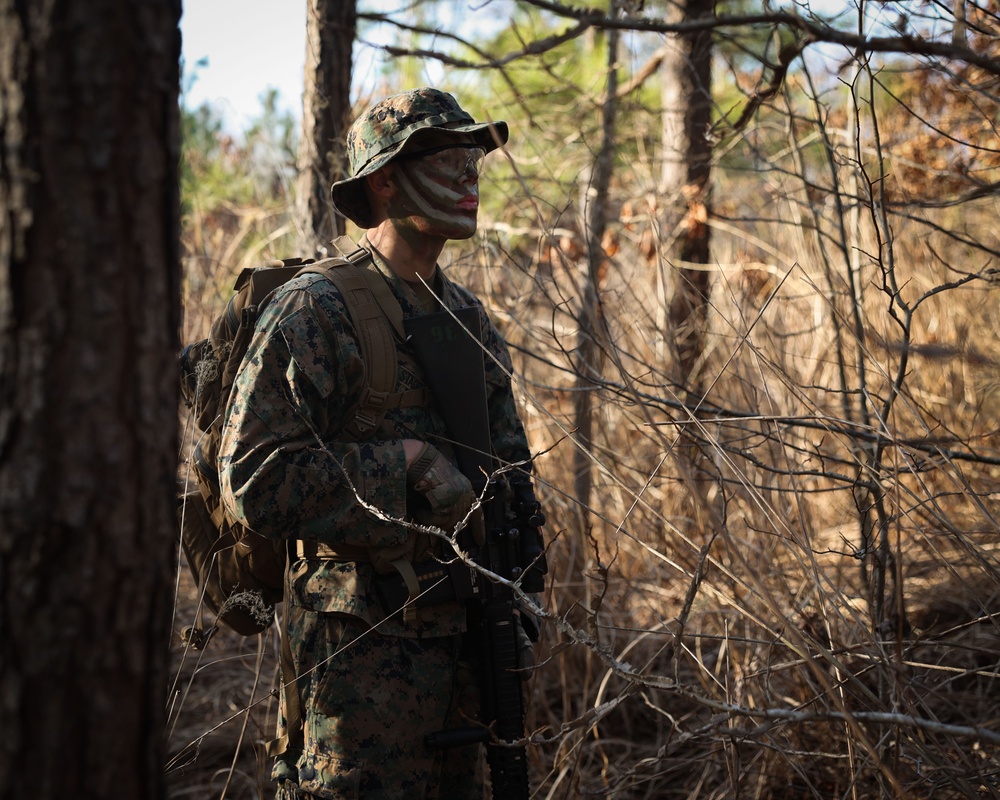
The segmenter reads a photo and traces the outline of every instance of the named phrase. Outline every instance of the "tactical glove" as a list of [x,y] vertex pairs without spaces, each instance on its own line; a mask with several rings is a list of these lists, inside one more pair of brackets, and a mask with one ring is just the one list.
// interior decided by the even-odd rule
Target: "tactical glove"
[[427,522],[446,530],[452,530],[467,515],[475,497],[470,481],[433,446],[425,443],[418,457],[407,470],[407,480],[409,485],[426,498],[430,506],[431,514]]

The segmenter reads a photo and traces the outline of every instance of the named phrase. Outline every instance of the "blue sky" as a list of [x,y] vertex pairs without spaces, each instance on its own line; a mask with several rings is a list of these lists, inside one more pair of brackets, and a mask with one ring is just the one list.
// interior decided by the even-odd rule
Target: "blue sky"
[[[186,81],[195,71],[196,77],[185,101],[192,108],[209,101],[222,114],[228,128],[235,133],[244,129],[247,119],[257,115],[261,107],[260,96],[272,87],[278,89],[284,106],[298,117],[301,109],[305,45],[306,0],[191,0],[185,2],[181,24]],[[207,65],[196,68],[196,62],[207,57]]]
[[[186,0],[180,24],[186,81],[193,74],[195,79],[186,97],[188,107],[196,107],[207,101],[218,110],[231,133],[238,134],[244,130],[248,120],[258,115],[261,108],[260,98],[270,87],[278,90],[284,107],[297,117],[301,116],[301,96],[303,84],[307,0]],[[356,43],[354,49],[354,87],[376,87],[381,81],[380,64],[385,55],[369,45],[390,39],[392,30],[367,24],[363,39],[369,44]],[[468,15],[470,7],[491,26],[497,24],[491,6],[475,0],[451,0],[437,5],[434,10],[443,25],[451,25],[459,13]],[[441,77],[440,66],[429,62],[424,83],[435,84]],[[463,20],[466,34],[477,23],[466,16]],[[383,8],[383,3],[369,2],[368,7]],[[203,58],[208,60],[204,67],[196,64]]]
[[[306,0],[188,0],[184,5],[181,23],[186,84],[195,75],[185,101],[190,108],[208,102],[217,109],[231,133],[238,134],[244,130],[248,120],[258,115],[261,108],[260,97],[270,88],[278,89],[284,109],[300,117],[304,67]],[[444,23],[449,23],[462,12],[465,29],[475,21],[468,15],[470,8],[477,9],[488,24],[495,24],[489,4],[475,3],[470,6],[470,0],[451,0],[436,7]],[[375,81],[379,55],[370,48],[355,45],[355,58],[364,62],[355,64],[355,82]],[[846,5],[845,0],[810,0],[813,7],[839,8]],[[368,29],[366,39],[378,38],[378,31]],[[437,76],[432,72],[426,80],[433,84]],[[196,66],[200,59],[208,59],[204,66]]]

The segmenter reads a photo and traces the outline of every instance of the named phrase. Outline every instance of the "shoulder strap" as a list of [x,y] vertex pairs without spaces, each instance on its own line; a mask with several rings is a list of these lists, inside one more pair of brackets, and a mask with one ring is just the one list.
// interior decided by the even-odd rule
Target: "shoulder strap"
[[402,309],[384,278],[375,266],[368,250],[355,245],[348,237],[340,237],[333,244],[343,255],[310,265],[301,271],[323,274],[338,288],[359,337],[361,352],[366,368],[366,386],[352,418],[344,427],[350,437],[360,440],[379,427],[388,409],[422,404],[428,399],[424,391],[394,392],[397,374],[396,342],[405,339]]
[[[404,330],[402,309],[385,280],[374,264],[370,252],[356,244],[348,236],[340,236],[332,243],[343,259],[351,263],[361,274],[361,279],[384,314],[395,334],[401,341],[406,337]],[[335,264],[330,263],[331,267],[335,268]]]

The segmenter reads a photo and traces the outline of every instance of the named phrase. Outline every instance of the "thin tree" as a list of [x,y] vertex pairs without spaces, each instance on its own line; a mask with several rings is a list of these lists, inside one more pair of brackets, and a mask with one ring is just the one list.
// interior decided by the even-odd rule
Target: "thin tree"
[[178,102],[181,6],[178,0],[24,3],[0,0],[0,355],[0,686],[0,797],[51,800],[66,798],[163,798],[162,739],[175,537],[174,515],[177,408],[176,356],[179,301]]
[[[590,506],[593,482],[592,475],[594,412],[593,392],[599,380],[601,353],[599,342],[604,324],[599,293],[607,261],[602,242],[608,222],[608,192],[614,168],[615,131],[618,103],[617,90],[618,30],[612,29],[607,32],[607,50],[608,56],[607,79],[601,115],[602,122],[601,143],[593,165],[581,190],[581,215],[584,226],[586,257],[586,274],[580,311],[575,360],[577,391],[574,398],[574,416],[578,448],[574,454],[574,489],[581,513],[585,514]],[[611,0],[609,16],[613,18],[618,10],[618,0]]]
[[[674,293],[669,310],[669,322],[674,334],[680,381],[687,382],[704,348],[704,324],[710,286],[710,272],[692,265],[708,264],[709,258],[708,196],[712,145],[707,135],[711,119],[711,72],[712,30],[701,28],[668,35],[668,45],[662,68],[662,160],[661,183],[664,195],[680,195],[686,207],[675,252],[680,264]],[[678,4],[682,23],[713,16],[714,0],[685,0]]]
[[297,201],[297,217],[308,247],[322,249],[334,236],[345,234],[345,220],[334,213],[329,193],[332,183],[344,175],[346,168],[343,138],[350,121],[350,90],[352,71],[352,51],[357,22],[356,2],[340,0],[307,0],[307,35],[302,127],[298,158]]

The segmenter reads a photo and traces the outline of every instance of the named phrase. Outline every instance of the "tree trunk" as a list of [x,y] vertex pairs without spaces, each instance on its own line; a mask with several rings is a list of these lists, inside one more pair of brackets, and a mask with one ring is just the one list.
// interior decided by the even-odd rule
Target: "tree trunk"
[[[683,264],[705,264],[709,261],[708,194],[711,159],[711,144],[706,135],[711,123],[711,66],[712,44],[710,31],[696,31],[675,36],[663,65],[663,158],[661,176],[663,194],[674,195],[679,192],[686,206],[676,256],[683,265],[678,269],[675,292],[669,310],[669,320],[675,339],[680,383],[687,383],[704,347],[704,329],[710,286],[708,270],[687,267]],[[681,13],[686,20],[713,15],[714,0],[686,0],[682,5]],[[673,221],[669,219],[665,230],[673,230]]]
[[179,312],[178,90],[180,0],[23,3],[0,0],[0,610],[0,798],[163,798],[163,726],[176,532],[174,521],[178,388],[176,359]]
[[321,249],[332,239],[345,232],[345,220],[334,213],[330,195],[330,186],[346,174],[347,168],[343,138],[350,123],[350,90],[352,70],[352,48],[356,31],[356,0],[307,0],[307,36],[302,128],[298,157],[297,215],[307,248]]
[[[594,394],[600,374],[601,348],[598,342],[603,338],[604,322],[599,291],[608,260],[602,245],[608,217],[608,193],[614,168],[615,134],[618,107],[617,92],[618,31],[612,27],[607,33],[608,61],[607,82],[602,110],[602,135],[601,146],[592,169],[586,173],[587,180],[581,188],[581,207],[586,247],[587,268],[578,322],[577,344],[575,350],[576,392],[574,398],[574,415],[578,448],[574,453],[574,489],[580,512],[584,520],[588,518],[593,484],[592,474],[594,411]],[[617,14],[618,0],[612,0],[609,13],[612,18]]]

